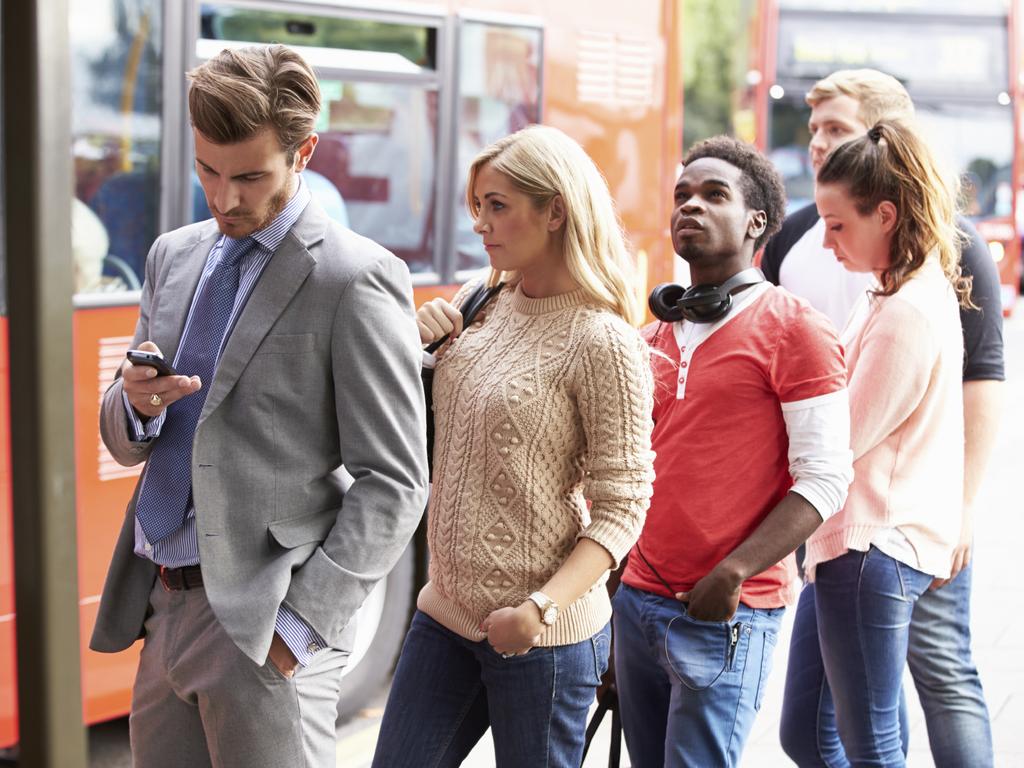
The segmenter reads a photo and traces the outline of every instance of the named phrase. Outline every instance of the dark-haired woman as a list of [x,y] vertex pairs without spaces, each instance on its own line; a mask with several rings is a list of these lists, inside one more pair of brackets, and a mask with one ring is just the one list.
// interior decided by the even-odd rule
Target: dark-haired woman
[[809,582],[801,596],[794,629],[781,728],[783,748],[800,766],[904,766],[905,759],[900,720],[901,679],[906,660],[910,621],[915,602],[936,577],[947,577],[960,526],[963,473],[962,335],[958,307],[970,287],[960,275],[954,213],[955,188],[940,173],[926,145],[907,126],[880,122],[864,137],[837,148],[818,172],[816,202],[827,227],[824,244],[848,270],[873,273],[879,283],[854,311],[841,337],[847,352],[855,478],[843,510],[820,527],[808,540],[805,567]]

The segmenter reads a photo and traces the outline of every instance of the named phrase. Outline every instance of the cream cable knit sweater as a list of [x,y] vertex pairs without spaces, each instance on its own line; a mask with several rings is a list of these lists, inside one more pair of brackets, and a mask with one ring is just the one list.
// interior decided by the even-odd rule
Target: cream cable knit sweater
[[[648,348],[636,330],[608,311],[588,304],[582,290],[542,299],[530,299],[516,286],[504,288],[469,329],[438,356],[433,387],[435,423],[434,477],[429,509],[430,581],[419,594],[418,608],[460,636],[476,641],[484,638],[477,625],[495,608],[518,605],[548,581],[583,536],[600,543],[618,563],[639,536],[651,493],[653,454],[650,449],[652,390]],[[611,607],[604,585],[606,574],[583,597],[563,608],[555,625],[544,632],[539,646],[569,645],[591,637],[610,619]]]

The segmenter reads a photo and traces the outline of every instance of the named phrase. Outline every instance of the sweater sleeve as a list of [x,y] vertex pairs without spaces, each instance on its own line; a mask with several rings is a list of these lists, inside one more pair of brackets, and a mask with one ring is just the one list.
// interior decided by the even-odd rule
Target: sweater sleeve
[[651,450],[652,410],[652,386],[648,347],[636,330],[623,323],[599,322],[581,357],[576,376],[576,394],[587,444],[583,489],[585,497],[591,502],[591,522],[580,534],[597,542],[611,554],[616,567],[638,538],[644,522],[652,491],[654,454]]
[[[453,307],[460,308],[473,291],[482,283],[485,278],[480,279],[474,278],[463,284],[457,291],[450,302]],[[446,354],[448,349],[451,345],[451,339],[448,339],[436,350],[432,354],[424,350],[423,357],[423,367],[433,369],[437,362]]]
[[867,322],[860,341],[860,351],[850,375],[849,385],[851,409],[851,446],[855,462],[877,446],[912,414],[926,394],[938,353],[938,344],[927,318],[920,310],[897,297],[890,297]]

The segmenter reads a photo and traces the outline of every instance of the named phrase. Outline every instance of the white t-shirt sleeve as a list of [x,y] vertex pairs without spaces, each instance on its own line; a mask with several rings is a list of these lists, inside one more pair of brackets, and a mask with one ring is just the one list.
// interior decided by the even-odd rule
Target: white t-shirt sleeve
[[838,512],[845,502],[849,486],[853,479],[853,456],[850,446],[850,413],[848,391],[843,389],[831,393],[803,400],[781,404],[789,441],[789,469],[794,482],[791,490],[799,494],[812,504],[824,520]]

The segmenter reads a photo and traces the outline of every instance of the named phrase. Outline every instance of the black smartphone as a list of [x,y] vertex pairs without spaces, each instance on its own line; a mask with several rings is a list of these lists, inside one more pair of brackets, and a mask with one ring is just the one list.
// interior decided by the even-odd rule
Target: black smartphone
[[139,366],[147,366],[155,368],[158,376],[169,376],[178,375],[175,370],[160,354],[141,350],[132,349],[127,351],[126,356],[129,361],[134,365]]

